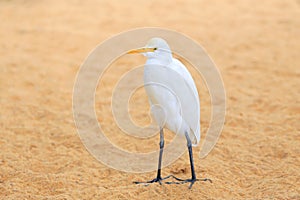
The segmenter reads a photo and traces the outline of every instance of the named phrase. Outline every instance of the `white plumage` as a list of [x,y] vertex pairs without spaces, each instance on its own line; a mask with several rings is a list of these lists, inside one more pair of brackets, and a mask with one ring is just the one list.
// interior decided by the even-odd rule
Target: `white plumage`
[[156,48],[155,52],[148,52],[142,53],[148,58],[144,68],[144,79],[145,89],[148,96],[151,107],[151,111],[156,122],[161,128],[165,127],[173,132],[184,136],[185,131],[187,131],[192,141],[193,145],[197,145],[200,140],[200,104],[197,89],[191,75],[184,65],[178,60],[172,57],[171,51],[167,43],[162,38],[152,38],[145,47],[147,49]]

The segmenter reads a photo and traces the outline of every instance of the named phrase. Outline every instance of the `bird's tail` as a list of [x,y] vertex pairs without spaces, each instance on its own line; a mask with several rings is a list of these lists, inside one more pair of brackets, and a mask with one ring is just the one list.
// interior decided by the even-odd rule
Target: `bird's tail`
[[191,138],[192,146],[196,147],[194,146],[198,146],[198,145],[200,141],[200,129],[196,131],[194,131],[191,129],[190,128],[189,134],[190,140]]

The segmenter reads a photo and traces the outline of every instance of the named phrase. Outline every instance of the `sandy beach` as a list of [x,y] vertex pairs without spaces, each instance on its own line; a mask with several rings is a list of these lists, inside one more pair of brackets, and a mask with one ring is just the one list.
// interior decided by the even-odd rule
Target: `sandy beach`
[[[48,0],[35,1],[5,0],[0,2],[0,181],[0,199],[300,199],[300,36],[300,0],[280,0],[264,1],[236,0],[210,1],[198,0],[180,1],[116,1],[89,0],[85,1],[72,0],[68,1]],[[141,174],[123,172],[110,168],[98,161],[86,150],[77,133],[72,112],[72,92],[77,73],[82,63],[91,51],[100,43],[118,33],[140,27],[157,27],[170,29],[184,34],[192,38],[204,47],[209,55],[213,59],[221,73],[226,91],[226,119],[222,133],[213,151],[204,159],[194,156],[196,172],[199,178],[210,178],[214,182],[196,182],[190,191],[187,184],[181,185],[153,184],[148,186],[136,185],[131,181],[149,180],[155,177],[156,171]],[[97,87],[95,107],[99,122],[115,144],[128,151],[147,152],[158,149],[159,135],[143,142],[124,136],[114,123],[110,108],[110,93],[119,77],[130,69],[132,62],[141,64],[146,60],[141,56],[136,56],[136,60],[123,57],[111,65],[110,72]],[[150,119],[148,113],[149,107],[145,93],[141,88],[132,98],[129,105],[133,120],[140,125],[147,124]],[[210,119],[210,101],[207,90],[200,76],[191,70],[192,75],[196,80],[201,100],[201,132],[206,133]],[[170,174],[183,178],[190,178],[190,165],[187,152],[171,165],[162,169],[163,176]],[[174,135],[166,131],[166,141],[170,141]],[[200,146],[193,150],[199,152]]]

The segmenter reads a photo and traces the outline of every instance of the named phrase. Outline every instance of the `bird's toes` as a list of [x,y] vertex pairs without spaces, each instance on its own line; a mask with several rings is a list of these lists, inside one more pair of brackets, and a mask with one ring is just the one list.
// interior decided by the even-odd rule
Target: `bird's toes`
[[210,183],[214,182],[210,179],[208,178],[205,178],[201,179],[196,179],[196,181],[209,181]]

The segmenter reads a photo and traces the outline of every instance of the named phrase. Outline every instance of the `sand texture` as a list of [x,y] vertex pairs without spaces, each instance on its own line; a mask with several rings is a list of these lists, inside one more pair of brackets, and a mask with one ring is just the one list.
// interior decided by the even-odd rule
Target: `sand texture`
[[[300,27],[300,0],[273,0],[265,1],[237,0],[141,1],[106,1],[10,0],[1,0],[0,5],[0,167],[0,199],[300,199]],[[186,34],[202,45],[218,66],[225,84],[227,107],[226,120],[222,134],[216,146],[206,158],[201,159],[195,154],[195,168],[199,178],[207,177],[212,179],[213,183],[197,182],[190,191],[187,185],[165,185],[153,184],[147,187],[133,184],[132,181],[154,179],[155,172],[140,174],[122,172],[109,168],[95,159],[86,150],[77,133],[73,118],[72,107],[72,93],[76,76],[81,64],[92,49],[101,42],[115,34],[131,29],[145,26],[167,28]],[[119,77],[135,65],[144,63],[145,58],[138,56],[122,57],[112,65],[97,89],[95,106],[98,118],[109,138],[117,145],[129,151],[147,152],[158,149],[159,135],[141,142],[123,134],[114,123],[110,109],[110,93]],[[144,92],[141,88],[130,100],[130,111],[137,124],[145,124],[149,121],[147,100]],[[192,75],[196,80],[201,100],[201,129],[203,133],[207,130],[210,118],[210,101],[206,87],[200,76],[192,71]],[[187,151],[181,158],[171,165],[162,170],[163,175],[174,174],[179,177],[190,178],[190,169]],[[167,143],[173,136],[167,131],[166,136]],[[198,147],[193,150],[198,153]]]

